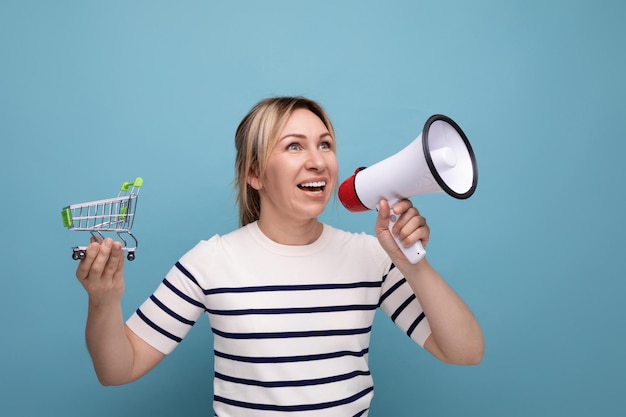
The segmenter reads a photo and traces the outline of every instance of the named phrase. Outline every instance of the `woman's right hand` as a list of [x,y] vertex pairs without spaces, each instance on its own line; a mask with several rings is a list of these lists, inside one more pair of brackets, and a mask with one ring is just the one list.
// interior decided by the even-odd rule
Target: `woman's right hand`
[[103,240],[92,237],[91,242],[86,251],[85,258],[80,261],[76,271],[76,277],[87,292],[89,296],[90,303],[102,304],[119,303],[122,297],[124,290],[124,281],[123,277],[124,263],[124,252],[120,242],[114,242],[110,237]]
[[124,290],[124,281],[123,277],[125,253],[120,242],[115,242],[109,238],[103,240],[92,238],[84,259],[80,261],[76,271],[76,276],[89,295],[89,303],[86,327],[86,341],[99,381],[104,385],[118,385],[127,383],[139,378],[159,363],[165,355],[154,348],[133,333],[124,323],[121,305],[121,300]]

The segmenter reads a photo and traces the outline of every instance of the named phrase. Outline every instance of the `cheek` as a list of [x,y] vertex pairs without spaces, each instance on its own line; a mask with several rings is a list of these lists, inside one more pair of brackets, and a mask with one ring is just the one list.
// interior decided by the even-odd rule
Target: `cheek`
[[276,160],[267,166],[263,183],[265,187],[279,190],[288,185],[296,170],[289,161],[280,160]]
[[330,173],[333,181],[334,181],[336,185],[338,181],[338,163],[335,155],[334,157],[330,158],[327,164]]

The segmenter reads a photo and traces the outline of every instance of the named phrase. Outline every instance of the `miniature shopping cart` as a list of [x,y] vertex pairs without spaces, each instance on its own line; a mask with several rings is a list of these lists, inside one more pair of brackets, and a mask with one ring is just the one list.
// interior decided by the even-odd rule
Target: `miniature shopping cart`
[[[143,178],[137,177],[133,183],[127,182],[123,183],[117,197],[113,198],[71,205],[66,207],[62,211],[63,224],[71,231],[89,231],[94,238],[101,240],[105,238],[105,233],[116,233],[123,243],[123,248],[127,253],[127,258],[130,262],[135,259],[135,251],[138,245],[137,239],[131,232],[134,221],[138,195],[143,182]],[[72,258],[76,260],[85,258],[87,246],[78,246],[73,248]]]

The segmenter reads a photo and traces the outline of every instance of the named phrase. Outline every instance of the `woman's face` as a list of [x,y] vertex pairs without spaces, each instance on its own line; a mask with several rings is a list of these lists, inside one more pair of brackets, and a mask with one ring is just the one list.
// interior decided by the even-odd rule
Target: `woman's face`
[[280,222],[289,220],[306,221],[317,218],[322,213],[333,195],[337,182],[338,170],[334,140],[321,119],[308,109],[297,109],[290,116],[269,158],[264,178],[259,178],[251,175],[248,180],[251,186],[259,191],[261,202],[261,219]]

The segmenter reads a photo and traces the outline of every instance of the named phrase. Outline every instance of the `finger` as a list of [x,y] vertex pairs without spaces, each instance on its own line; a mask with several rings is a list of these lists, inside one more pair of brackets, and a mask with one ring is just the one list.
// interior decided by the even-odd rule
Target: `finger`
[[413,221],[412,220],[420,217],[418,210],[411,205],[407,207],[403,205],[397,212],[396,209],[397,206],[394,206],[393,210],[397,217],[396,222],[393,227],[392,232],[394,235],[399,236],[402,230],[411,222],[416,227],[420,226]]
[[383,231],[387,231],[389,226],[389,222],[391,211],[389,204],[386,200],[382,199],[379,203],[378,208],[378,214],[375,226],[376,232],[378,234]]
[[123,273],[124,269],[125,259],[126,258],[125,253],[120,244],[118,249],[119,255],[119,259],[117,268],[115,272],[114,278],[116,281],[119,280],[123,280]]
[[111,253],[111,251],[113,244],[113,240],[109,238],[105,238],[101,244],[93,243],[95,244],[90,245],[90,249],[94,245],[98,245],[98,252],[95,256],[91,265],[88,278],[92,278],[97,279],[101,278]]
[[410,204],[409,206],[404,206],[400,209],[406,209],[398,218],[392,229],[393,234],[402,241],[413,240],[417,232],[418,240],[424,238],[428,239],[429,231],[427,227],[427,223],[425,218],[421,216],[418,210]]
[[100,244],[96,242],[92,242],[86,249],[85,257],[79,262],[76,273],[76,277],[81,280],[87,279],[89,275],[94,261],[98,255],[100,250]]
[[105,268],[103,272],[103,278],[110,280],[114,280],[118,278],[120,273],[123,269],[124,252],[120,242],[114,242],[111,247],[110,255],[105,265]]
[[393,212],[398,215],[401,215],[412,208],[414,208],[412,203],[409,199],[404,199],[399,201],[393,206]]
[[430,229],[426,222],[425,218],[421,216],[416,216],[410,218],[402,228],[398,232],[396,236],[401,242],[404,247],[409,247],[418,241],[421,241],[423,246],[425,247],[429,239],[430,233]]
[[94,242],[98,243],[102,243],[103,241],[102,237],[93,235],[91,235],[90,240],[91,243],[95,243]]

